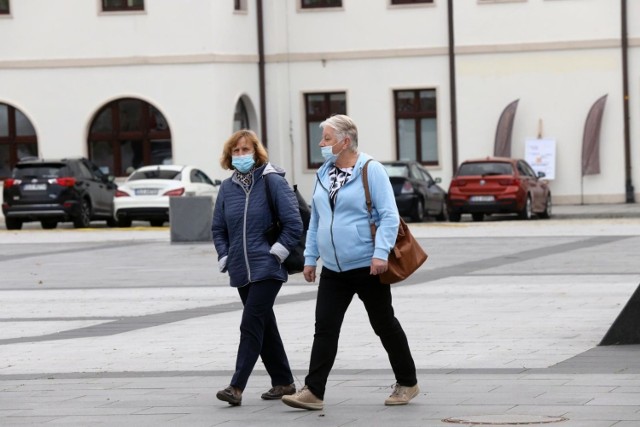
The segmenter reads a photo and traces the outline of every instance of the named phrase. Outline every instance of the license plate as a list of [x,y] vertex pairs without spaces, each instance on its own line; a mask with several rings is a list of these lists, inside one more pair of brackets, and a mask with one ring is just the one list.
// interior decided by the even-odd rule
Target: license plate
[[146,188],[143,188],[139,189],[135,189],[135,195],[147,196],[150,195],[156,195],[158,194],[158,190],[156,189]]
[[493,202],[494,200],[494,196],[474,196],[470,197],[470,202]]
[[47,185],[43,183],[41,184],[24,184],[22,188],[26,191],[40,191],[45,190],[47,189]]

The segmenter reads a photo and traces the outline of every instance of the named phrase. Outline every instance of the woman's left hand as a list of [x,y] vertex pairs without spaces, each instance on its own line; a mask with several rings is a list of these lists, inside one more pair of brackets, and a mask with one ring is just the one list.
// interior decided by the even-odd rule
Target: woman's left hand
[[370,274],[373,275],[379,275],[387,271],[388,267],[388,262],[385,260],[380,259],[376,258],[372,258],[372,261],[370,269]]

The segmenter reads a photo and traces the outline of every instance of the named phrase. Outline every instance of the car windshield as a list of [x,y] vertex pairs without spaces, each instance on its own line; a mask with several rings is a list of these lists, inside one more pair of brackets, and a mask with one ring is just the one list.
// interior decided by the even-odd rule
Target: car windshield
[[39,164],[37,165],[17,165],[13,174],[14,178],[27,179],[40,178],[44,178],[48,179],[52,178],[56,178],[68,175],[66,167],[64,164]]
[[130,181],[148,179],[176,180],[179,180],[181,172],[176,170],[156,169],[152,169],[154,170],[137,171],[132,174],[127,180]]
[[510,163],[500,162],[484,162],[482,163],[465,163],[461,165],[458,172],[458,176],[488,175],[512,175],[513,173],[512,165]]
[[406,165],[396,164],[384,164],[385,167],[390,178],[391,177],[408,177],[409,173],[409,169]]

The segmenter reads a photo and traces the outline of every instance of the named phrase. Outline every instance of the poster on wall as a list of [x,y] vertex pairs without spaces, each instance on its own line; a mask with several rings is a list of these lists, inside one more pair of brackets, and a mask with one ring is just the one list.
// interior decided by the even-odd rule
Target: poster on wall
[[551,180],[555,179],[556,142],[554,139],[527,139],[525,143],[525,160],[529,163],[536,173],[544,171],[545,179]]

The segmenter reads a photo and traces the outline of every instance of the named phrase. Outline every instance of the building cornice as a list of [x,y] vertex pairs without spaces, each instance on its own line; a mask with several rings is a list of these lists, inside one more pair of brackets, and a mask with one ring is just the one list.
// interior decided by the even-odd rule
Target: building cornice
[[[112,67],[156,65],[211,64],[245,64],[258,62],[258,55],[244,54],[205,54],[118,57],[14,60],[0,60],[0,69],[42,69],[65,68]],[[404,57],[418,57],[443,56],[447,55],[447,47],[427,47],[425,48],[405,48],[332,52],[278,53],[265,55],[265,61],[269,63],[306,62],[338,60],[390,59]],[[622,45],[619,39],[602,39],[598,40],[548,42],[474,45],[464,45],[456,46],[455,51],[456,55],[516,53],[618,48]],[[629,47],[640,47],[640,38],[629,39]]]

